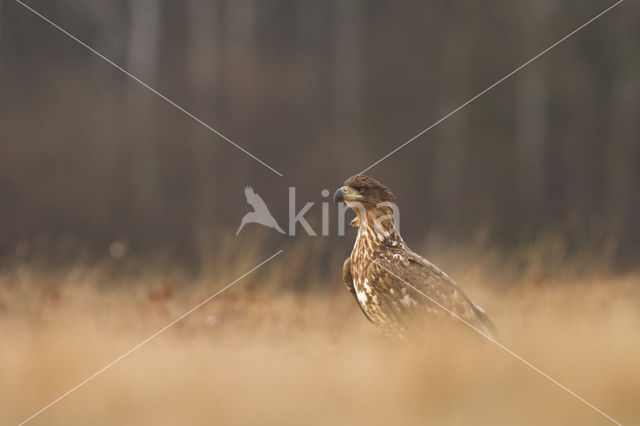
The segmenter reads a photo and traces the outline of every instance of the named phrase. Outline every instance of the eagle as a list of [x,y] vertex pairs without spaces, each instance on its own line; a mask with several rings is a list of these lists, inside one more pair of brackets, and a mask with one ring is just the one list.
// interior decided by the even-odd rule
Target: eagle
[[395,197],[388,188],[373,178],[363,175],[356,175],[349,178],[334,194],[334,202],[343,202],[356,212],[356,218],[350,223],[359,228],[352,252],[343,264],[343,279],[365,316],[386,335],[403,337],[419,329],[420,325],[453,321],[457,318],[492,340],[496,334],[495,327],[482,308],[471,301],[449,276],[423,257],[417,254],[408,247],[401,236],[394,215]]

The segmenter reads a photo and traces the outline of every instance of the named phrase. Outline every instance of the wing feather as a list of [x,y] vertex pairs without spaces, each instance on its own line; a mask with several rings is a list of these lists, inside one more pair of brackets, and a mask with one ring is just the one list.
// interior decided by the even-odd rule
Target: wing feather
[[396,311],[405,316],[427,315],[445,318],[451,316],[445,309],[451,312],[472,326],[493,337],[495,328],[486,315],[475,306],[458,286],[444,272],[422,257],[411,251],[406,250],[389,248],[388,252],[376,257],[376,261],[371,263],[367,275],[379,277],[374,284],[387,303],[391,303]]

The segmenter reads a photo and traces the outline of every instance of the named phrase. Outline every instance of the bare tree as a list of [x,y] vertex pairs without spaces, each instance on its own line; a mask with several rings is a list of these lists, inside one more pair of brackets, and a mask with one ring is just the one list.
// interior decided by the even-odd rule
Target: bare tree
[[[522,201],[527,210],[541,205],[544,199],[546,170],[544,159],[547,134],[547,67],[545,61],[539,61],[534,68],[525,71],[519,77],[517,87],[517,131],[516,144],[519,175],[518,179]],[[550,27],[549,20],[552,13],[553,0],[538,0],[528,4],[527,14],[523,21],[523,36],[522,51],[527,52],[534,52],[540,49],[541,35],[548,35]]]
[[256,14],[256,5],[254,0],[238,0],[236,1],[229,1],[227,4],[227,11],[226,15],[227,31],[231,40],[238,42],[250,42],[254,34]]
[[[188,27],[189,52],[188,63],[193,106],[199,114],[214,111],[216,91],[220,74],[219,66],[220,56],[221,31],[218,17],[219,1],[189,0],[188,4],[189,28]],[[211,139],[211,135],[198,126],[193,126],[192,136],[193,140],[194,181],[195,193],[194,220],[196,224],[205,224],[214,217],[215,201],[211,189],[212,183],[215,179],[214,164],[216,148],[220,145]]]
[[3,37],[4,21],[3,23],[4,17],[4,0],[0,0],[0,74],[3,67],[2,66],[3,57],[2,54],[3,50],[2,45],[3,41]]
[[[137,117],[131,123],[130,139],[131,147],[131,181],[134,210],[143,217],[158,216],[162,211],[159,199],[158,165],[155,153],[154,140],[155,127],[152,121],[152,107],[156,101],[148,92],[141,90],[139,86],[132,83],[129,87],[127,99],[130,117]],[[157,70],[157,59],[160,19],[160,5],[158,0],[131,0],[130,5],[130,26],[127,56],[127,67],[135,75],[153,87]]]
[[[449,13],[447,18],[446,33],[443,39],[441,67],[441,73],[442,77],[438,99],[437,112],[438,117],[443,116],[452,110],[456,104],[470,95],[468,91],[471,69],[473,47],[472,26],[464,17],[474,15],[475,2],[461,2],[455,1],[449,4],[454,13]],[[448,216],[456,215],[462,194],[462,182],[464,171],[467,119],[466,111],[461,110],[450,120],[442,124],[438,129],[439,138],[436,144],[432,189],[435,202],[432,204],[442,211],[446,211]],[[451,223],[455,223],[456,219],[452,218]],[[462,9],[466,13],[458,13]]]
[[255,0],[234,0],[225,3],[224,18],[224,26],[225,48],[222,53],[224,66],[222,77],[225,83],[225,90],[232,95],[225,98],[226,103],[225,109],[234,113],[242,112],[248,107],[247,100],[251,95],[250,91],[254,69],[253,44],[255,39],[256,25],[257,4]]
[[218,24],[218,12],[219,4],[218,0],[211,1],[189,0],[187,4],[189,20],[188,34],[189,46],[189,56],[188,60],[190,81],[195,92],[211,92],[215,87],[217,79],[220,44],[220,34]]
[[158,0],[132,0],[130,3],[130,39],[128,45],[128,61],[129,69],[148,81],[153,79],[156,71],[160,18],[160,5]]
[[613,87],[609,94],[610,98],[610,113],[607,117],[609,133],[607,137],[605,167],[605,207],[609,224],[614,224],[613,234],[619,244],[625,245],[633,238],[628,230],[633,228],[634,214],[634,210],[639,207],[637,197],[637,157],[640,153],[638,146],[638,134],[640,127],[638,120],[640,113],[640,82],[637,77],[640,67],[640,60],[635,56],[631,59],[627,53],[633,50],[632,42],[625,36],[632,27],[636,25],[635,20],[629,16],[626,20],[619,24],[615,32],[618,42],[614,48],[616,68],[612,78]]
[[363,71],[364,29],[363,2],[359,0],[338,1],[334,2],[335,14],[335,26],[333,73],[333,104],[332,108],[334,121],[337,125],[337,130],[346,137],[357,140],[361,133],[363,106],[363,83],[364,75]]
[[634,161],[634,152],[637,142],[637,121],[640,114],[640,84],[633,78],[621,78],[617,78],[614,89],[611,94],[611,111],[610,118],[611,122],[607,153],[607,165],[606,206],[610,220],[624,227],[629,223],[632,204],[632,197],[638,192],[634,184],[634,175],[637,171],[637,165]]

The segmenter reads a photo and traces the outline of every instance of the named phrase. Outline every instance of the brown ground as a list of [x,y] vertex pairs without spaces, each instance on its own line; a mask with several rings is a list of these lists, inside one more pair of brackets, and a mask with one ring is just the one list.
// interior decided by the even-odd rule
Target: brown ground
[[[363,317],[335,274],[335,280],[306,292],[279,289],[286,275],[275,261],[261,273],[251,275],[28,423],[35,425],[313,424],[494,425],[601,425],[614,424],[490,342],[449,332],[429,333],[422,342],[392,342],[381,338]],[[0,276],[0,424],[17,424],[260,261],[258,256],[217,273],[215,265],[198,280],[188,280],[177,274],[156,273],[146,277],[118,276],[116,284],[109,286],[107,266],[79,267],[52,275],[23,264]],[[488,272],[493,261],[489,253],[480,261],[452,273],[474,300],[482,304],[497,325],[503,343],[623,424],[640,424],[640,274],[621,276],[603,272],[551,274],[520,270],[518,282],[505,285],[514,275],[507,271],[498,280]],[[445,264],[453,258],[442,255]],[[459,250],[460,259],[469,254]]]

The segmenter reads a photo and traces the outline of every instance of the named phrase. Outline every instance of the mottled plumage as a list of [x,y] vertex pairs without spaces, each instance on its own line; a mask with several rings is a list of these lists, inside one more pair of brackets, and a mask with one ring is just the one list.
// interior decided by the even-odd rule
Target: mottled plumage
[[336,191],[335,200],[344,202],[355,211],[357,216],[353,223],[358,229],[356,241],[350,257],[344,262],[342,278],[367,318],[387,334],[404,335],[426,321],[457,321],[445,308],[482,332],[490,336],[495,334],[494,326],[481,308],[473,304],[460,288],[443,272],[424,258],[412,251],[405,243],[399,233],[393,217],[393,213],[390,203],[395,199],[390,190],[374,179],[360,174],[348,179],[343,187]]

